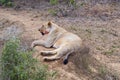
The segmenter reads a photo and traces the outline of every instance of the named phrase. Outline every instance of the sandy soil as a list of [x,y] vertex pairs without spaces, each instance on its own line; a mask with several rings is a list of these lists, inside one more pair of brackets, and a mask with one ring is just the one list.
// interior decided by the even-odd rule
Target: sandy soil
[[[120,76],[120,26],[120,17],[118,16],[116,17],[115,13],[119,16],[120,11],[115,11],[107,8],[105,9],[109,10],[115,14],[108,15],[109,11],[105,13],[109,16],[107,17],[103,16],[97,17],[102,14],[103,14],[104,10],[100,9],[99,10],[95,15],[97,16],[93,16],[94,11],[96,11],[96,7],[94,7],[90,8],[91,11],[86,14],[82,17],[81,16],[77,17],[68,15],[70,16],[65,17],[57,15],[58,16],[54,16],[49,13],[49,9],[48,7],[43,9],[40,9],[45,6],[42,6],[38,9],[34,9],[28,8],[16,10],[11,8],[4,8],[0,7],[0,42],[1,48],[4,43],[4,40],[7,40],[9,35],[7,34],[12,34],[10,35],[17,34],[13,36],[19,36],[22,32],[21,39],[22,43],[22,47],[26,50],[30,48],[29,47],[32,41],[36,39],[40,39],[42,37],[41,36],[37,30],[40,26],[50,20],[56,23],[67,30],[72,32],[80,36],[84,42],[84,46],[81,52],[76,54],[76,55],[71,56],[70,59],[69,63],[67,65],[63,65],[62,63],[62,59],[57,61],[51,62],[43,62],[42,60],[42,56],[37,57],[42,63],[47,64],[48,64],[49,68],[49,70],[56,70],[58,73],[58,77],[57,75],[56,80],[119,80]],[[36,51],[34,56],[35,58],[39,54],[40,50],[49,50],[42,47],[36,47],[35,49]],[[16,31],[12,33],[8,32],[10,33],[7,32],[11,30]],[[10,29],[9,28],[13,26],[13,27],[14,28]],[[1,25],[6,25],[4,26],[1,27]],[[99,7],[100,8],[98,4],[97,7]],[[87,15],[86,17],[84,16]]]

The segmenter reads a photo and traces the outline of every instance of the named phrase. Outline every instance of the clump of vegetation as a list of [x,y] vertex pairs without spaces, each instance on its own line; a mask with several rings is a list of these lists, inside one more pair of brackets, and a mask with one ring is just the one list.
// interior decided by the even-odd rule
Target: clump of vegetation
[[50,0],[50,4],[53,5],[54,5],[58,4],[58,0]]
[[57,14],[57,10],[51,9],[48,10],[48,11],[51,15],[56,16]]
[[[76,6],[76,4],[75,0],[69,0],[65,1],[65,0],[62,2],[66,2],[70,5]],[[57,0],[50,0],[50,4],[53,5],[55,5],[59,3],[59,1]]]
[[98,70],[99,72],[99,76],[104,80],[111,80],[109,79],[114,80],[119,80],[118,74],[117,73],[113,73],[108,70],[105,66],[101,66]]
[[4,6],[12,7],[13,6],[13,2],[10,0],[0,0],[0,4]]
[[76,5],[76,4],[75,0],[70,0],[69,3],[71,5],[77,6]]
[[91,34],[92,32],[90,29],[86,29],[86,33],[87,32]]
[[112,50],[105,51],[104,54],[105,55],[112,55],[114,51],[114,49],[110,49]]
[[106,68],[102,66],[99,68],[99,73],[101,77],[105,76],[108,72]]
[[47,66],[46,66],[42,64],[38,63],[38,61],[32,57],[32,52],[24,52],[20,50],[20,44],[19,46],[20,41],[15,39],[11,39],[10,41],[6,42],[6,44],[5,44],[2,52],[1,61],[1,76],[2,80],[48,80],[48,78],[53,77],[54,77],[55,73],[54,73],[50,75],[50,73],[47,69]]

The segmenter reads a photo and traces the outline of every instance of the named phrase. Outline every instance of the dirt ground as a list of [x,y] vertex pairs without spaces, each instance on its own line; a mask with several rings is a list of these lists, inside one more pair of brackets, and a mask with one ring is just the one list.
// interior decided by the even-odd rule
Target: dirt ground
[[[95,4],[94,6],[86,5],[82,7],[79,7],[76,9],[69,8],[63,5],[62,3],[62,7],[59,3],[56,7],[56,5],[51,5],[47,1],[42,1],[38,3],[37,0],[35,0],[34,4],[32,4],[32,0],[31,1],[31,3],[27,3],[27,0],[23,1],[24,2],[19,3],[19,1],[20,0],[16,1],[16,7],[12,8],[8,8],[0,7],[0,49],[2,49],[4,43],[11,37],[16,37],[20,36],[21,42],[22,40],[21,47],[24,50],[28,50],[30,45],[32,41],[36,39],[40,39],[42,37],[37,30],[40,26],[48,21],[52,21],[69,31],[76,34],[81,37],[84,43],[83,49],[82,49],[80,53],[76,53],[76,55],[74,55],[70,56],[70,60],[68,64],[63,66],[62,59],[57,61],[49,62],[43,62],[42,60],[42,56],[36,57],[39,54],[40,50],[49,50],[42,47],[36,47],[35,50],[34,57],[38,59],[43,63],[48,65],[49,66],[49,70],[55,70],[58,72],[57,76],[55,80],[120,80],[120,8],[119,10],[120,6],[119,4],[112,4],[114,5],[106,4]],[[59,6],[62,11],[63,12],[57,11]]]

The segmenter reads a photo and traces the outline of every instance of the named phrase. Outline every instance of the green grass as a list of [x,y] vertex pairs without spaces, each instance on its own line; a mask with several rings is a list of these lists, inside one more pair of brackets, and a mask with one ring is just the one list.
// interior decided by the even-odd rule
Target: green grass
[[119,44],[118,46],[114,45],[113,45],[112,44],[112,48],[120,48]]
[[58,0],[50,0],[50,4],[53,5],[54,5],[58,4]]
[[75,0],[69,0],[69,4],[72,5],[74,5],[75,7],[76,3]]
[[113,48],[107,51],[103,51],[105,52],[102,54],[107,55],[112,55],[114,53],[115,49]]
[[101,76],[105,76],[103,75],[107,74],[107,72],[108,72],[106,68],[101,66],[99,69],[99,72]]
[[76,31],[80,30],[77,28],[79,27],[74,26],[70,26],[70,29]]
[[91,34],[93,32],[89,29],[86,29],[85,31]]
[[0,4],[4,6],[10,7],[14,6],[13,2],[10,0],[0,0]]
[[107,31],[103,29],[99,32],[106,33],[107,33]]
[[111,72],[106,66],[102,66],[98,69],[99,73],[99,76],[104,80],[110,80],[108,79],[115,80],[119,80],[119,75],[115,72]]
[[20,50],[20,41],[16,39],[12,39],[8,41],[5,44],[3,49],[1,59],[0,57],[1,61],[0,59],[1,63],[0,65],[1,67],[1,75],[0,75],[2,80],[50,80],[47,78],[51,78],[51,80],[53,80],[52,76],[53,77],[54,77],[56,73],[49,72],[47,68],[47,66],[42,64],[32,57],[32,52],[24,52]]
[[51,15],[56,16],[57,15],[57,11],[53,9],[49,9],[48,11]]
[[[73,5],[71,6],[77,7],[75,0],[67,0],[69,1],[63,0],[63,2],[67,2],[68,5]],[[55,5],[59,3],[59,0],[50,0],[49,2],[51,5]]]

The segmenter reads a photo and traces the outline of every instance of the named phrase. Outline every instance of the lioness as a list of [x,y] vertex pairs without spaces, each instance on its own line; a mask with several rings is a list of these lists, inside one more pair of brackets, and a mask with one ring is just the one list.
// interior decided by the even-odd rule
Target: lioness
[[44,38],[45,34],[47,36],[43,41],[42,39],[40,40],[33,41],[31,45],[31,48],[35,48],[34,47],[39,45],[40,46],[48,47],[48,48],[52,47],[56,49],[55,50],[49,51],[41,51],[41,55],[45,56],[48,55],[54,55],[52,56],[42,58],[46,61],[56,60],[59,59],[65,55],[64,62],[62,63],[67,64],[68,62],[68,58],[70,54],[77,51],[81,48],[82,42],[81,38],[74,34],[69,32],[55,24],[56,23],[50,22],[49,21],[46,25],[42,25],[42,27],[38,29],[39,31],[43,36]]

